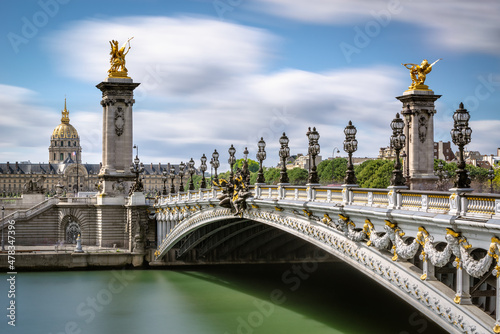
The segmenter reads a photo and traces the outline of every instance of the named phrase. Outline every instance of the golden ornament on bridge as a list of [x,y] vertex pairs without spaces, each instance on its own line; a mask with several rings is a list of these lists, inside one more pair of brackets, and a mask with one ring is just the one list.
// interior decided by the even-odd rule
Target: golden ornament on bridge
[[[113,40],[109,42],[111,46],[111,50],[110,55],[111,55],[110,62],[111,66],[108,72],[110,78],[128,78],[128,71],[125,66],[126,60],[125,62],[125,57],[128,53],[131,47],[129,41],[135,37],[131,37],[123,44],[121,48],[118,48],[118,41]],[[128,43],[128,48],[126,52],[125,50],[127,45]]]
[[431,72],[432,68],[438,61],[442,59],[442,57],[431,64],[429,64],[425,58],[420,65],[414,64],[413,63],[401,64],[410,70],[410,74],[412,81],[412,83],[408,90],[422,90],[426,91],[430,90],[428,86],[424,84],[426,79],[426,75]]

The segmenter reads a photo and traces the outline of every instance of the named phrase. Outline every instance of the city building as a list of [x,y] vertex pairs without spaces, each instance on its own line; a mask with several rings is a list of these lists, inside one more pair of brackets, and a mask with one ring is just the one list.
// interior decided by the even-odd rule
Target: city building
[[388,146],[389,147],[381,147],[379,151],[378,159],[387,160],[394,160],[396,156],[396,152],[395,151],[392,147]]
[[[296,158],[291,162],[287,163],[287,169],[300,168],[304,169],[309,170],[310,166],[311,160],[308,155],[298,154]],[[316,166],[322,161],[322,157],[318,154],[315,159]]]
[[449,142],[450,141],[446,142],[438,141],[440,142],[434,142],[434,159],[440,159],[448,162],[456,160],[456,157],[451,148],[451,143]]
[[483,161],[487,161],[490,165],[490,166],[494,166],[500,162],[500,148],[497,148],[497,151],[496,156],[492,154],[490,155],[484,155],[482,159]]

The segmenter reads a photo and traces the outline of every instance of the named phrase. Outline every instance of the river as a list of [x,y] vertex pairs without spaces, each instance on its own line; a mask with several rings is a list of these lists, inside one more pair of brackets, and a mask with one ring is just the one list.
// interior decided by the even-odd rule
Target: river
[[[398,334],[421,333],[446,333],[442,329],[385,289],[343,263],[220,266],[181,268],[170,270],[124,270],[45,272],[19,272],[16,278],[16,327],[9,326],[5,315],[1,316],[0,333],[53,334],[101,334],[136,334],[140,333],[199,334],[274,334],[283,333],[290,334],[393,333]],[[6,315],[8,285],[5,278],[0,285],[2,308]]]

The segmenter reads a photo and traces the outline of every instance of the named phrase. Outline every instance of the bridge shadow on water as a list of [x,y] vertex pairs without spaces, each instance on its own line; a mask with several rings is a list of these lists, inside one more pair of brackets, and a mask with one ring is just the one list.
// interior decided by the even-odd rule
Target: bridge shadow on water
[[[293,315],[294,322],[298,316],[305,321],[311,320],[311,328],[307,328],[307,333],[360,333],[431,334],[447,333],[443,329],[398,297],[364,275],[343,262],[327,263],[317,263],[308,262],[291,264],[261,264],[200,266],[175,271],[181,274],[229,288],[254,298],[254,305],[239,314],[232,327],[228,328],[224,333],[256,334],[261,333],[299,333],[290,327],[294,326],[283,317],[283,328],[276,329],[272,332],[259,325],[267,319],[279,314],[279,310],[285,310]],[[194,307],[205,308],[207,305],[196,305]],[[199,310],[206,313],[211,310]]]

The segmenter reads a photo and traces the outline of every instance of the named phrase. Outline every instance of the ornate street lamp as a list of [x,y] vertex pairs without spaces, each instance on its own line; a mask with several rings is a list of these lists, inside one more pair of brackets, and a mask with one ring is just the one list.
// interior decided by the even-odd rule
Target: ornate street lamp
[[234,175],[233,168],[234,164],[236,163],[236,159],[235,156],[236,150],[233,145],[232,143],[231,146],[228,151],[229,155],[228,163],[230,164],[230,180],[233,180]]
[[140,192],[144,191],[144,187],[141,180],[140,181],[140,176],[144,171],[144,166],[143,164],[139,159],[137,154],[135,158],[133,164],[131,164],[130,169],[131,172],[137,176],[135,176],[136,180],[131,189],[131,192]]
[[495,172],[493,168],[493,166],[490,166],[487,177],[490,182],[490,193],[493,193],[493,180],[495,177]]
[[266,153],[265,148],[266,144],[262,136],[261,139],[258,143],[258,152],[256,153],[256,157],[259,162],[259,168],[257,180],[257,183],[265,183],[265,180],[263,170],[263,162],[266,158]]
[[344,150],[348,155],[348,163],[345,180],[345,184],[356,184],[357,181],[355,176],[354,169],[352,161],[352,153],[357,150],[357,141],[355,138],[357,131],[354,125],[353,127],[351,120],[348,125],[344,130],[345,136],[346,138],[343,143],[344,145]]
[[248,163],[248,156],[249,152],[246,146],[243,153],[244,157],[243,166],[242,170],[242,174],[243,182],[247,185],[249,185],[250,179],[250,173]]
[[453,116],[454,122],[454,127],[451,131],[451,136],[454,144],[459,147],[459,154],[457,168],[457,175],[454,186],[456,188],[470,188],[470,183],[471,181],[465,168],[466,164],[464,158],[464,146],[470,143],[472,130],[468,125],[468,123],[470,116],[468,112],[464,107],[463,103],[460,103],[459,107],[456,111]]
[[168,179],[168,173],[167,169],[163,169],[162,175],[163,174],[162,178],[163,184],[163,189],[162,193],[163,195],[167,195],[167,192],[166,183]]
[[320,152],[320,146],[318,142],[320,136],[315,127],[313,127],[313,130],[309,127],[307,134],[309,141],[308,153],[311,160],[312,166],[309,173],[308,183],[315,184],[319,183],[319,179],[317,173],[316,165],[315,161],[316,157]]
[[392,175],[391,182],[391,186],[405,186],[405,180],[401,169],[400,156],[400,151],[405,145],[406,137],[403,133],[404,125],[404,121],[400,117],[398,112],[395,119],[391,122],[391,126],[393,133],[390,140],[391,146],[395,149],[396,153],[396,159]]
[[337,148],[339,147],[334,147],[332,154],[332,183],[335,183],[334,167],[335,153],[340,153],[339,149]]
[[411,124],[411,117],[413,113],[412,112],[410,106],[410,104],[407,104],[406,109],[404,109],[401,113],[404,118],[406,121],[406,125],[405,129],[406,135],[406,145],[405,143],[406,151],[401,156],[405,158],[404,162],[405,168],[405,173],[406,185],[410,187],[410,181],[409,160],[410,156],[409,155],[409,136],[409,131]]
[[200,160],[201,160],[200,170],[202,171],[202,180],[200,186],[200,188],[205,189],[206,187],[205,172],[207,168],[207,167],[206,163],[207,159],[205,155],[206,154],[203,154]]
[[183,180],[184,172],[186,166],[182,161],[179,165],[179,170],[178,174],[180,178],[179,192],[184,192]]
[[435,170],[435,174],[439,179],[437,188],[439,189],[437,190],[444,190],[444,186],[446,182],[449,177],[449,175],[448,171],[445,171],[443,167],[444,167],[442,161],[440,161],[438,165],[436,172]]
[[194,187],[193,176],[195,172],[195,168],[194,167],[195,163],[192,157],[191,159],[188,163],[188,172],[190,175],[189,190],[191,191],[195,189]]
[[219,157],[219,153],[215,149],[212,155],[212,159],[211,162],[210,162],[215,171],[214,180],[214,181],[217,185],[219,183],[218,179],[217,170],[220,165],[220,163],[218,159]]
[[175,168],[172,164],[170,167],[169,176],[171,180],[171,185],[170,192],[171,194],[175,194],[175,188],[174,184],[175,174]]
[[282,183],[289,183],[289,179],[287,174],[286,161],[287,159],[290,155],[290,150],[288,146],[289,140],[284,131],[283,134],[280,138],[278,142],[282,145],[279,151],[279,156],[281,157],[282,161],[282,166],[280,174],[280,178],[279,182]]

